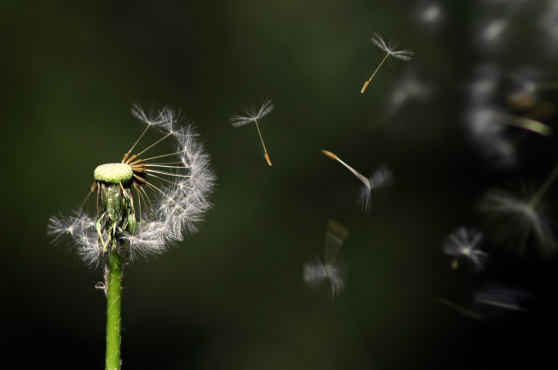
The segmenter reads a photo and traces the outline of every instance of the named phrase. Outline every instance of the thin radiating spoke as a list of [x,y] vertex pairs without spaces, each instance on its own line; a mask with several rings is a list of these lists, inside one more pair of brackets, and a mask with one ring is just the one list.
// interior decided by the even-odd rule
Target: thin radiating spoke
[[163,140],[167,138],[173,134],[175,132],[171,132],[165,136],[147,148],[138,154],[136,155],[139,156],[157,144]]

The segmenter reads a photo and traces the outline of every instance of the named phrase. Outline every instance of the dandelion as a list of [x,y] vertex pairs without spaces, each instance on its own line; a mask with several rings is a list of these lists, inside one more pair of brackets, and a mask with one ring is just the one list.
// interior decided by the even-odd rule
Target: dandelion
[[391,171],[388,167],[384,165],[374,172],[370,178],[367,178],[342,161],[338,156],[326,150],[321,150],[325,155],[339,162],[352,172],[363,184],[359,191],[357,198],[357,203],[360,204],[363,210],[368,211],[370,203],[371,191],[378,188],[390,185],[393,183],[393,176]]
[[395,50],[399,45],[400,42],[395,42],[391,40],[386,44],[386,43],[383,39],[378,33],[374,33],[370,40],[379,48],[383,51],[387,53],[386,55],[369,80],[365,82],[365,83],[361,91],[363,93],[379,69],[386,60],[390,55],[398,59],[405,61],[409,61],[414,53],[409,50]]
[[453,269],[458,268],[458,263],[459,259],[464,258],[468,261],[473,268],[475,272],[479,272],[484,269],[485,261],[489,256],[487,253],[480,250],[479,245],[483,238],[482,233],[477,230],[460,227],[447,237],[443,244],[443,250],[444,254],[455,257],[454,258],[451,264]]
[[324,285],[330,297],[333,298],[342,292],[344,287],[344,282],[346,271],[343,265],[335,259],[344,241],[349,236],[349,229],[333,220],[329,220],[326,231],[325,248],[325,264],[323,264],[318,257],[316,263],[308,263],[304,265],[303,272],[303,277],[306,284],[314,290],[319,287],[325,282],[329,282],[329,284]]
[[543,257],[547,257],[555,253],[558,247],[552,224],[545,214],[543,199],[546,193],[558,174],[558,165],[540,188],[529,197],[519,197],[501,190],[495,190],[489,191],[479,205],[479,209],[484,215],[487,221],[493,228],[496,242],[501,245],[506,245],[510,249],[516,249],[519,255],[524,255],[526,245],[530,238],[534,238]]
[[266,99],[263,103],[257,113],[256,111],[255,100],[250,100],[246,103],[241,103],[240,105],[241,109],[245,112],[245,116],[236,115],[231,117],[230,121],[234,127],[238,127],[246,125],[252,122],[254,122],[258,131],[264,150],[266,159],[270,167],[272,164],[265,146],[257,120],[263,118],[272,111],[274,107],[270,99]]
[[[55,244],[68,237],[77,250],[78,254],[85,263],[96,266],[103,264],[105,268],[105,282],[97,284],[97,289],[104,289],[107,294],[107,340],[106,367],[112,369],[120,369],[120,319],[122,270],[125,262],[141,256],[145,257],[162,253],[174,242],[183,240],[184,230],[196,232],[196,226],[210,206],[207,198],[212,192],[216,176],[209,167],[209,158],[192,127],[181,127],[179,114],[169,107],[147,114],[136,104],[132,110],[133,115],[148,126],[120,163],[103,164],[94,170],[94,182],[89,195],[96,192],[97,216],[90,216],[81,209],[70,214],[51,217],[48,230]],[[162,138],[137,154],[131,153],[149,129],[155,129],[165,134]],[[145,158],[144,153],[166,139],[174,139],[176,148],[173,153]]]

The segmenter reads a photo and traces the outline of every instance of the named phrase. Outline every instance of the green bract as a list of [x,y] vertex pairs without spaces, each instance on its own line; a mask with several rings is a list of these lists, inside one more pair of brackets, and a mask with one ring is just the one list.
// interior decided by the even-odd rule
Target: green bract
[[130,165],[126,163],[111,163],[98,166],[94,172],[94,177],[96,181],[101,181],[101,182],[117,184],[118,183],[130,181],[132,179],[133,173],[132,169]]
[[119,243],[118,238],[124,235],[134,235],[137,231],[137,222],[132,197],[129,186],[123,187],[122,184],[110,184],[100,183],[100,189],[101,205],[100,214],[96,223],[96,227],[103,249],[103,253],[114,252],[119,248],[124,248],[120,251],[125,257],[127,246],[123,243]]
[[137,224],[132,196],[130,190],[130,179],[132,181],[133,171],[130,165],[126,163],[112,163],[98,166],[94,172],[94,177],[97,183],[99,194],[100,192],[101,207],[96,224],[96,228],[103,248],[103,254],[116,251],[123,248],[120,253],[125,256],[126,245],[118,242],[119,237],[126,235],[134,235],[137,230]]

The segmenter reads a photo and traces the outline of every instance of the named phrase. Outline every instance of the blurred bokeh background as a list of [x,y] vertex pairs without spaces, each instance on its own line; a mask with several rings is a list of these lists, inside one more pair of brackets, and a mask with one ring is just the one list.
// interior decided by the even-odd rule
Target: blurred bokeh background
[[[99,369],[104,365],[106,300],[94,286],[103,279],[102,270],[86,267],[66,245],[52,245],[45,232],[50,215],[78,208],[90,189],[96,165],[119,161],[141,133],[142,126],[130,115],[131,104],[154,101],[172,105],[194,122],[209,151],[219,181],[211,200],[214,205],[198,231],[160,257],[132,262],[124,272],[122,366],[131,369],[442,369],[556,367],[558,274],[553,250],[543,259],[535,240],[529,240],[524,257],[496,244],[476,205],[491,188],[539,187],[558,162],[557,135],[542,135],[511,126],[511,119],[531,118],[555,129],[557,121],[558,4],[552,0],[413,1],[315,0],[212,0],[203,2],[169,1],[4,2],[0,7],[1,62],[2,156],[6,166],[2,183],[2,363],[14,368]],[[351,230],[339,256],[348,268],[345,291],[333,300],[303,284],[302,265],[323,255],[327,219],[333,219]],[[454,271],[442,250],[443,239],[459,226],[474,227],[487,234],[482,249],[491,255],[485,271],[475,275],[464,265]],[[384,163],[392,169],[397,184],[373,196],[369,215],[360,211],[354,200],[361,184],[350,172],[321,153],[321,148],[333,152],[365,176]],[[229,116],[240,113],[238,103],[248,98],[273,100],[275,107],[261,130],[274,166],[266,164],[256,131],[231,127]],[[413,60],[382,67],[364,94],[359,91],[385,55],[369,41],[374,32],[403,40],[400,47],[414,50]],[[551,215],[558,190],[552,185],[543,201]],[[507,302],[496,307],[473,299],[486,290],[493,301]]]

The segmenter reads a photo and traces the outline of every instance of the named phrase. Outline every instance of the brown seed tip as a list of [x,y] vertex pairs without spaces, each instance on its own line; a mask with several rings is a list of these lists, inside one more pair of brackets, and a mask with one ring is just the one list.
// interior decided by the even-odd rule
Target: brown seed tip
[[265,157],[270,167],[272,164],[270,158],[266,150],[265,155]]
[[135,160],[135,159],[140,155],[136,154],[134,155],[133,155],[128,159],[127,160],[125,163],[129,164]]
[[454,270],[458,268],[459,266],[457,260],[453,260],[451,263],[451,268]]
[[362,94],[366,89],[368,86],[370,81],[366,81],[361,91]]
[[324,154],[333,159],[338,160],[338,157],[334,154],[328,151],[322,150],[321,150]]

